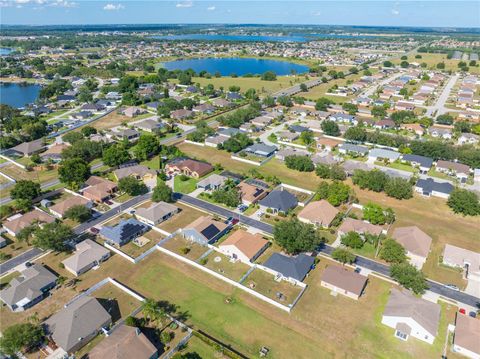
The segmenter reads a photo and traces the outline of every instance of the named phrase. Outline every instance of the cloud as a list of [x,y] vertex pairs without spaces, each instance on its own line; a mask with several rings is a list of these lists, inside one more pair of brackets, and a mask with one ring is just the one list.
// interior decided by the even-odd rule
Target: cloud
[[208,9],[206,10],[211,11],[213,11],[217,8],[214,6],[210,6],[206,8]]
[[317,12],[313,12],[312,15],[315,16],[321,16],[321,11],[315,11]]
[[103,10],[110,11],[116,11],[125,9],[125,6],[121,4],[117,4],[117,5],[109,3],[110,4],[106,4],[103,8]]
[[[70,8],[77,7],[78,4],[72,1],[64,0],[53,0],[55,1],[48,2],[47,5],[50,6],[57,7]],[[43,0],[40,0],[40,2],[36,1],[36,3],[41,4],[45,3],[44,2]]]
[[189,8],[193,6],[193,1],[189,0],[186,1],[178,2],[176,5],[177,8]]
[[400,14],[400,11],[397,9],[392,9],[391,12],[394,16],[395,14],[395,16]]

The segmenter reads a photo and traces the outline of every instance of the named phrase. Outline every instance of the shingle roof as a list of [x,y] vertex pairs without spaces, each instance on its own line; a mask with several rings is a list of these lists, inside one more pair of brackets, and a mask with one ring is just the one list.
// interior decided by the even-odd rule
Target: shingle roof
[[142,233],[148,229],[148,226],[141,222],[133,218],[129,218],[128,220],[122,220],[120,223],[113,227],[103,226],[100,231],[100,235],[113,242],[118,244],[122,243],[127,239],[134,235]]
[[311,202],[303,208],[301,212],[298,215],[299,218],[303,218],[313,223],[317,223],[328,227],[335,217],[339,212],[337,209],[328,202],[324,200]]
[[392,235],[392,237],[404,247],[408,251],[412,253],[426,258],[430,250],[430,246],[432,241],[432,238],[415,226],[411,226],[407,227],[400,227],[395,229]]
[[341,267],[334,265],[329,265],[323,272],[321,280],[334,286],[348,291],[357,295],[361,294],[365,286],[367,281],[367,277]]
[[29,155],[30,154],[38,151],[45,147],[43,139],[39,139],[32,141],[28,142],[24,142],[12,148],[12,150],[22,153],[25,155]]
[[103,247],[90,239],[86,239],[76,245],[76,250],[74,254],[63,261],[64,266],[69,268],[76,272],[78,272],[92,263],[101,260],[105,255],[109,254],[109,250]]
[[15,233],[19,232],[24,228],[31,225],[35,222],[47,223],[51,223],[55,221],[55,218],[40,210],[36,208],[31,211],[26,213],[18,218],[14,219],[10,221],[7,220],[3,222],[3,226],[11,231]]
[[262,238],[261,234],[251,234],[243,230],[237,230],[231,235],[223,242],[218,246],[221,248],[224,246],[231,245],[236,247],[240,251],[247,257],[251,259],[263,248],[264,248],[268,241]]
[[63,216],[69,209],[75,206],[86,206],[90,201],[84,197],[78,196],[75,195],[68,198],[63,201],[58,203],[54,205],[49,208],[51,212],[52,211],[58,213]]
[[416,183],[416,187],[418,187],[422,189],[424,193],[430,193],[434,191],[446,194],[450,194],[453,190],[454,189],[453,185],[447,182],[438,182],[434,181],[431,177],[426,179],[419,179]]
[[395,160],[399,158],[400,157],[400,153],[394,151],[383,149],[377,148],[375,148],[369,151],[369,157],[384,158],[390,159],[391,160]]
[[189,225],[184,228],[189,229],[193,229],[205,237],[207,241],[211,240],[218,234],[224,230],[229,226],[224,223],[219,221],[215,221],[211,216],[203,216],[198,218],[193,222]]
[[403,160],[410,162],[412,162],[419,163],[421,167],[431,168],[433,161],[433,159],[428,157],[417,155],[410,154],[406,154],[404,155],[403,156]]
[[454,344],[460,346],[480,356],[480,320],[477,318],[473,318],[469,316],[457,313],[454,340]]
[[359,233],[367,233],[375,235],[380,235],[383,229],[381,226],[370,224],[372,223],[365,222],[361,220],[350,218],[346,218],[338,230],[339,232],[346,233],[353,231]]
[[136,214],[139,217],[155,222],[160,219],[167,215],[177,211],[179,208],[174,205],[161,201],[157,203],[153,203],[150,207],[146,208],[141,208],[137,209]]
[[300,254],[294,257],[285,256],[279,253],[274,253],[264,264],[265,267],[272,269],[280,273],[285,277],[289,278],[293,278],[299,281],[302,281],[311,269],[311,268],[314,263],[314,258],[310,256],[304,254]]
[[120,168],[114,171],[115,176],[120,180],[120,179],[133,175],[137,176],[142,177],[147,174],[156,175],[156,172],[143,165],[136,165],[132,166],[128,166]]
[[270,193],[263,199],[259,203],[259,204],[268,208],[273,208],[283,212],[286,212],[291,209],[297,206],[298,202],[297,198],[289,192],[285,190],[275,190]]

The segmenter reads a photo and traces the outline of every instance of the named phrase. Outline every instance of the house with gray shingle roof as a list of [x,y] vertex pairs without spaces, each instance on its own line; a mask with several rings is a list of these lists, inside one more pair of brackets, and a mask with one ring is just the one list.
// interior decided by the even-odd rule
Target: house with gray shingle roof
[[380,148],[375,148],[371,150],[370,150],[368,155],[369,159],[370,159],[375,161],[384,159],[385,160],[392,162],[396,160],[400,157],[400,153],[398,152]]
[[110,251],[97,243],[89,239],[87,239],[75,245],[75,253],[63,261],[62,262],[65,268],[76,276],[78,276],[83,273],[87,271],[110,257]]
[[158,224],[168,219],[174,215],[179,212],[179,208],[172,204],[161,201],[157,203],[152,203],[151,207],[145,208],[140,208],[136,210],[136,217],[141,221],[148,224],[153,226]]
[[286,213],[297,206],[298,202],[297,198],[294,195],[287,191],[282,189],[283,190],[275,190],[268,194],[266,197],[259,201],[260,208],[265,211],[269,210],[275,213],[281,212]]
[[296,256],[287,256],[279,253],[275,253],[262,265],[274,272],[277,280],[281,279],[289,281],[294,283],[303,281],[312,268],[315,262],[314,258],[303,253]]
[[99,233],[108,243],[118,247],[122,246],[146,232],[150,229],[147,225],[133,218],[129,218],[128,220],[122,220],[115,226],[103,226]]

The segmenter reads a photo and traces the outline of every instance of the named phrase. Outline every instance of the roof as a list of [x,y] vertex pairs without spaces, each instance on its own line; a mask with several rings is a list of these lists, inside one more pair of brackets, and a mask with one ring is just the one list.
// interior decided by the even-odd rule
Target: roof
[[407,251],[412,253],[427,258],[430,249],[432,238],[425,233],[416,226],[410,226],[408,227],[402,227],[396,228],[393,232],[392,237],[404,247]]
[[334,286],[340,288],[360,296],[365,286],[367,281],[367,277],[341,267],[334,265],[329,265],[324,271],[322,275],[321,280]]
[[115,176],[120,180],[121,179],[132,175],[142,177],[146,175],[147,174],[156,175],[156,171],[152,170],[145,166],[141,165],[135,165],[131,166],[126,166],[118,169],[114,171]]
[[51,284],[56,281],[57,277],[43,266],[39,264],[35,264],[22,271],[20,276],[13,279],[9,282],[9,287],[0,291],[0,299],[10,306],[14,305],[26,297],[31,301],[42,295],[41,289]]
[[365,222],[361,220],[350,218],[346,218],[341,225],[338,230],[339,232],[346,233],[353,231],[359,233],[367,233],[375,235],[380,235],[383,229],[381,226],[370,224],[372,223]]
[[456,323],[455,327],[454,344],[480,355],[480,320],[477,318],[473,318],[469,316],[457,313]]
[[254,202],[256,200],[263,198],[267,193],[265,189],[245,182],[245,181],[240,182],[237,187],[239,188],[242,199],[250,202]]
[[198,173],[201,176],[213,170],[213,166],[207,162],[203,162],[191,159],[187,159],[180,162],[176,163],[174,165],[182,170],[185,169],[191,170],[190,171]]
[[16,233],[20,232],[22,229],[31,225],[35,222],[47,223],[51,223],[55,221],[55,218],[44,212],[39,209],[35,208],[33,211],[28,212],[21,216],[10,221],[8,219],[3,222],[3,226],[13,232]]
[[418,163],[422,167],[430,168],[431,167],[433,163],[433,159],[428,157],[418,155],[410,154],[405,154],[402,159],[405,161]]
[[99,234],[107,239],[118,244],[122,243],[129,238],[133,236],[141,233],[148,229],[148,226],[141,222],[133,218],[129,218],[128,220],[122,220],[115,226],[103,226]]
[[131,327],[123,324],[118,327],[90,351],[88,354],[88,359],[102,359],[106,358],[117,359],[128,359],[132,358],[141,359],[146,359],[150,358],[157,353],[157,349],[141,331],[139,328]]
[[304,254],[300,254],[292,257],[283,255],[279,253],[274,253],[264,264],[264,266],[280,273],[285,277],[289,278],[293,278],[299,281],[302,281],[311,269],[314,263],[314,258],[310,256]]
[[231,245],[235,247],[247,257],[250,259],[254,258],[257,253],[263,248],[264,248],[268,241],[262,238],[261,234],[251,234],[243,230],[239,229],[231,235],[223,242],[218,246],[221,248],[225,246]]
[[297,198],[289,192],[285,190],[275,190],[270,193],[263,199],[259,202],[259,204],[268,208],[273,208],[283,212],[286,212],[291,209],[297,206],[298,202]]
[[318,223],[325,226],[329,226],[339,211],[326,200],[317,201],[311,202],[303,208],[301,212],[298,215],[299,218],[302,218],[314,223]]
[[63,216],[67,210],[68,211],[71,208],[75,206],[86,206],[86,205],[91,202],[87,199],[83,197],[75,195],[75,196],[68,197],[68,198],[54,205],[49,208],[51,212],[52,211],[55,212]]
[[335,139],[324,137],[320,137],[317,141],[317,145],[323,145],[327,147],[331,147],[333,148],[342,143],[344,142],[336,139]]
[[339,148],[349,152],[356,152],[364,154],[368,153],[369,151],[368,147],[357,145],[352,144],[348,143],[344,143],[340,145],[339,144]]
[[395,160],[399,158],[400,157],[400,153],[393,151],[379,148],[375,148],[369,151],[369,157],[384,158],[386,158],[391,160]]
[[192,229],[199,233],[208,240],[212,239],[221,232],[225,230],[229,226],[222,222],[214,220],[211,216],[203,216],[198,218],[187,226],[184,228],[188,229]]
[[245,151],[248,152],[263,156],[268,156],[277,150],[277,146],[272,146],[266,145],[262,143],[256,143],[246,148]]
[[161,123],[155,120],[151,119],[146,119],[142,121],[135,124],[136,127],[142,129],[148,129],[150,130],[159,129],[165,126]]
[[109,253],[109,250],[89,239],[87,239],[77,244],[76,245],[76,250],[74,254],[63,261],[64,266],[67,267],[76,272],[78,272],[92,263],[100,260]]
[[155,222],[163,217],[179,210],[177,206],[161,201],[157,203],[154,203],[147,208],[140,208],[136,210],[136,216]]
[[80,338],[85,338],[99,330],[105,323],[111,320],[111,316],[95,298],[88,296],[83,296],[74,301],[69,305],[46,320],[45,323],[47,330],[52,336],[56,344],[69,353],[78,343]]
[[457,266],[464,267],[465,263],[469,263],[469,271],[474,272],[480,272],[480,253],[469,250],[448,244],[446,244],[443,254],[443,258],[444,262],[457,265]]
[[12,148],[11,149],[17,152],[24,153],[22,154],[27,155],[38,151],[45,147],[43,139],[39,139],[32,141],[28,142],[24,142]]
[[438,168],[443,168],[453,170],[460,173],[469,174],[471,168],[467,165],[455,162],[442,160],[438,160],[436,166]]
[[419,179],[416,183],[416,187],[422,188],[423,192],[430,193],[434,191],[446,194],[450,194],[453,190],[454,189],[453,185],[447,182],[438,182],[434,181],[431,177],[426,179]]
[[440,305],[416,297],[406,290],[401,291],[392,287],[389,299],[384,311],[383,315],[395,317],[410,318],[415,321],[431,334],[436,337],[440,318]]
[[202,180],[197,183],[197,187],[215,186],[219,186],[223,184],[227,179],[227,178],[221,175],[215,174],[213,174]]

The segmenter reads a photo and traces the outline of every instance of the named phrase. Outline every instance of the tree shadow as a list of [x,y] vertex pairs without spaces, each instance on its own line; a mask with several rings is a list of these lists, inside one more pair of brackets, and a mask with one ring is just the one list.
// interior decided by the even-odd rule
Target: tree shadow
[[121,314],[120,309],[118,303],[116,299],[96,298],[105,310],[109,313],[112,318],[112,320],[114,323],[121,319]]

